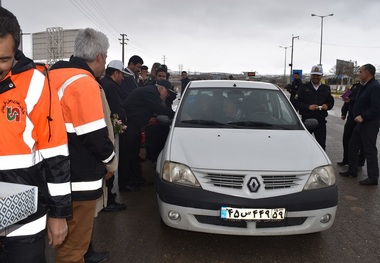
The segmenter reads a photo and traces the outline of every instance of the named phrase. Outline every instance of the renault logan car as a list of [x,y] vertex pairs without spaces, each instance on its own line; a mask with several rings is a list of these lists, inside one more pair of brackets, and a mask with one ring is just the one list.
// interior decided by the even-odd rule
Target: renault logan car
[[307,125],[318,125],[316,119],[302,123],[296,112],[283,92],[274,84],[247,81],[223,80],[193,81],[188,85],[179,104],[164,148],[157,161],[157,194],[160,216],[163,222],[170,227],[186,230],[220,234],[243,235],[288,235],[318,232],[329,229],[334,223],[338,200],[338,192],[335,175],[329,158],[307,129]]

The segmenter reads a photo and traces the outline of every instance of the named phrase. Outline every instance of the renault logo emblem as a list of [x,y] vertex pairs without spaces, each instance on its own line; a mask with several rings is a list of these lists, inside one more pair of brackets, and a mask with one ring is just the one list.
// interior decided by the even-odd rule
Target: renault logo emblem
[[250,191],[253,192],[257,192],[260,186],[260,184],[258,180],[256,180],[258,179],[253,177],[251,178],[250,179],[247,185]]

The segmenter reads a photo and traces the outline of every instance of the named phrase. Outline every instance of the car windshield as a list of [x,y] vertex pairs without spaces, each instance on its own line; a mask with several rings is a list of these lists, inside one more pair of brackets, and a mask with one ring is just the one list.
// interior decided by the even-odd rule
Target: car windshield
[[195,88],[188,90],[182,99],[175,125],[178,127],[190,127],[227,128],[250,129],[303,129],[296,114],[285,95],[279,90],[240,88],[234,87],[232,88]]

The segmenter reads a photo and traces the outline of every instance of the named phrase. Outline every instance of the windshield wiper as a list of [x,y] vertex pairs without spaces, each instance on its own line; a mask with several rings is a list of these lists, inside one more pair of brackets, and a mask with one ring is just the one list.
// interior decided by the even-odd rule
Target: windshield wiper
[[196,119],[194,120],[184,120],[180,122],[184,123],[195,124],[201,125],[205,125],[220,126],[220,125],[223,126],[226,124],[215,121],[211,120]]
[[234,122],[228,122],[228,124],[240,126],[252,127],[265,126],[273,126],[272,124],[264,122],[254,121],[238,121]]
[[273,128],[290,129],[289,127],[281,125],[271,124],[266,122],[254,121],[238,121],[234,122],[229,122],[228,124],[241,127],[268,127]]

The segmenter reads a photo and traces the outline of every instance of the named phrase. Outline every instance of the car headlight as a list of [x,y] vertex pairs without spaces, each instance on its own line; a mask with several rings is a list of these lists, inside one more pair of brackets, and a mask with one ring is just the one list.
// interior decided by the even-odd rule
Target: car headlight
[[336,181],[335,173],[331,165],[327,165],[327,166],[318,167],[314,169],[311,173],[307,182],[304,188],[304,190],[316,189],[321,188],[328,187],[334,185]]
[[168,182],[180,184],[197,187],[201,187],[198,181],[194,175],[189,167],[183,164],[171,162],[169,161],[165,161],[162,172],[162,179]]

